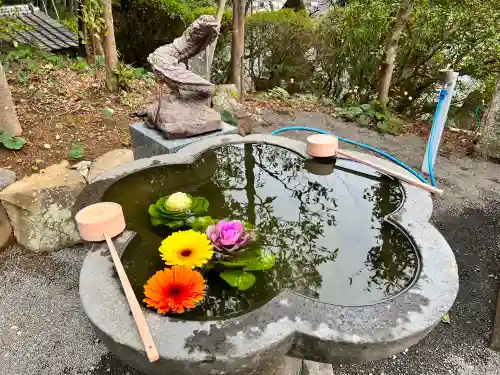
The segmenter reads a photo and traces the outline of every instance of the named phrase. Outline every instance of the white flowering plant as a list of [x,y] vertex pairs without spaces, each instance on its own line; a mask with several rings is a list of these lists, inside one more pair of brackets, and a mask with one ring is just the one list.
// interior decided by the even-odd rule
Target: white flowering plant
[[204,219],[202,215],[207,212],[209,203],[204,197],[194,197],[189,194],[181,192],[177,192],[167,196],[161,197],[156,203],[150,205],[148,211],[150,215],[151,223],[156,226],[159,225],[164,225],[174,229],[186,226],[196,226]]

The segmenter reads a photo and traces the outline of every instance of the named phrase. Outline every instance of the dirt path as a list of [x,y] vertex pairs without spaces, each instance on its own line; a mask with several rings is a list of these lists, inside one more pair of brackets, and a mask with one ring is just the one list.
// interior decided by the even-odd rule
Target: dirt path
[[16,105],[16,111],[23,129],[23,136],[28,142],[18,151],[11,151],[0,146],[0,167],[13,170],[19,179],[32,173],[36,173],[41,169],[69,158],[72,149],[81,147],[83,154],[78,160],[91,160],[113,149],[127,147],[131,144],[128,132],[128,125],[138,120],[128,116],[151,100],[155,87],[154,79],[147,78],[134,80],[131,92],[120,91],[112,94],[106,89],[103,68],[93,75],[88,73],[75,70],[68,66],[55,69],[43,69],[38,73],[30,74],[28,82],[20,83],[17,78],[20,68],[14,68],[8,75],[9,82]]

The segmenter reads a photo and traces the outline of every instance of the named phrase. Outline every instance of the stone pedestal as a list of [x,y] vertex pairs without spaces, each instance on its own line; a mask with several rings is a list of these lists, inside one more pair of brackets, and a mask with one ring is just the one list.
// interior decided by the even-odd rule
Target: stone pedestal
[[129,129],[131,137],[131,142],[135,160],[165,154],[174,153],[191,143],[204,139],[221,135],[236,134],[238,129],[226,123],[222,123],[222,130],[204,134],[200,136],[193,137],[182,139],[168,140],[163,137],[160,131],[148,127],[144,122],[129,125]]
[[[454,302],[458,291],[458,273],[454,254],[444,238],[429,221],[432,213],[432,199],[429,192],[401,181],[400,186],[404,200],[395,212],[388,214],[385,219],[409,237],[418,254],[419,270],[417,278],[400,293],[377,302],[354,306],[329,303],[285,288],[279,291],[272,299],[237,316],[228,316],[221,320],[182,320],[163,316],[144,307],[143,312],[160,354],[160,360],[151,364],[148,360],[120,284],[116,280],[116,272],[112,261],[105,255],[108,250],[106,244],[95,244],[92,251],[88,252],[81,269],[79,290],[83,308],[101,340],[114,355],[142,373],[150,375],[174,374],[179,375],[293,375],[295,370],[280,370],[288,357],[333,364],[366,362],[390,357],[417,343],[435,327]],[[97,181],[87,186],[79,198],[75,208],[103,201],[109,188],[124,178],[153,167],[165,174],[169,165],[176,169],[183,165],[188,169],[197,162],[193,156],[202,155],[205,151],[228,145],[262,144],[291,151],[304,160],[310,160],[304,143],[277,136],[255,134],[244,137],[233,135],[208,138],[192,144],[177,154],[132,162],[99,176]],[[301,375],[326,375],[333,370],[330,366],[303,361]],[[119,253],[123,252],[135,234],[126,231],[113,239]],[[352,170],[352,162],[339,159],[336,167]],[[367,158],[378,164],[390,163],[370,155],[360,154],[363,159]],[[281,185],[267,186],[280,194]],[[189,182],[182,179],[181,183],[187,188],[191,187]]]

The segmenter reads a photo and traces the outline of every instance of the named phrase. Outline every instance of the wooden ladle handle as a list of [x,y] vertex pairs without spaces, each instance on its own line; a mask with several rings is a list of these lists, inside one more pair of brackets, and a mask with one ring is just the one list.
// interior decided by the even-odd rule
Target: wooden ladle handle
[[133,290],[114,245],[108,233],[104,232],[104,237],[108,246],[117,272],[128,302],[129,306],[134,318],[147,355],[150,362],[153,362],[159,359],[159,354],[148,326],[138,301]]
[[428,191],[439,196],[442,196],[444,192],[440,189],[430,185],[418,180],[408,177],[400,172],[393,169],[387,168],[378,164],[374,163],[348,151],[338,149],[335,154],[369,166],[381,172],[413,185]]

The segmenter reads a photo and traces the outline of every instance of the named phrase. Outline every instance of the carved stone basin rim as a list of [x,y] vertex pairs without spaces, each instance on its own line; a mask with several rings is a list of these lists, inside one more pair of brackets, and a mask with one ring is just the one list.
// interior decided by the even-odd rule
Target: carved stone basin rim
[[[101,339],[115,355],[135,368],[147,374],[159,374],[165,371],[175,374],[251,374],[263,373],[277,364],[284,355],[330,363],[357,362],[380,359],[402,351],[422,339],[451,307],[458,293],[458,275],[456,262],[452,251],[443,237],[429,221],[432,213],[432,199],[427,192],[403,182],[404,201],[397,211],[386,218],[405,231],[417,249],[421,260],[421,269],[419,277],[408,290],[387,301],[367,306],[351,307],[337,306],[310,299],[287,290],[282,291],[263,306],[244,315],[220,321],[182,321],[161,316],[144,308],[145,315],[157,344],[161,359],[153,364],[147,361],[135,324],[120,286],[115,276],[112,262],[103,254],[107,251],[105,245],[93,245],[83,264],[80,277],[80,293],[83,307]],[[205,139],[187,146],[178,153],[139,160],[103,174],[83,191],[75,206],[75,212],[81,207],[101,201],[106,190],[120,179],[135,172],[160,165],[190,164],[204,151],[227,144],[262,143],[286,148],[309,160],[304,143],[279,136],[255,135],[244,137],[233,135]],[[126,232],[114,240],[118,249],[123,251],[133,236],[133,232]],[[389,162],[367,155],[381,163]]]

